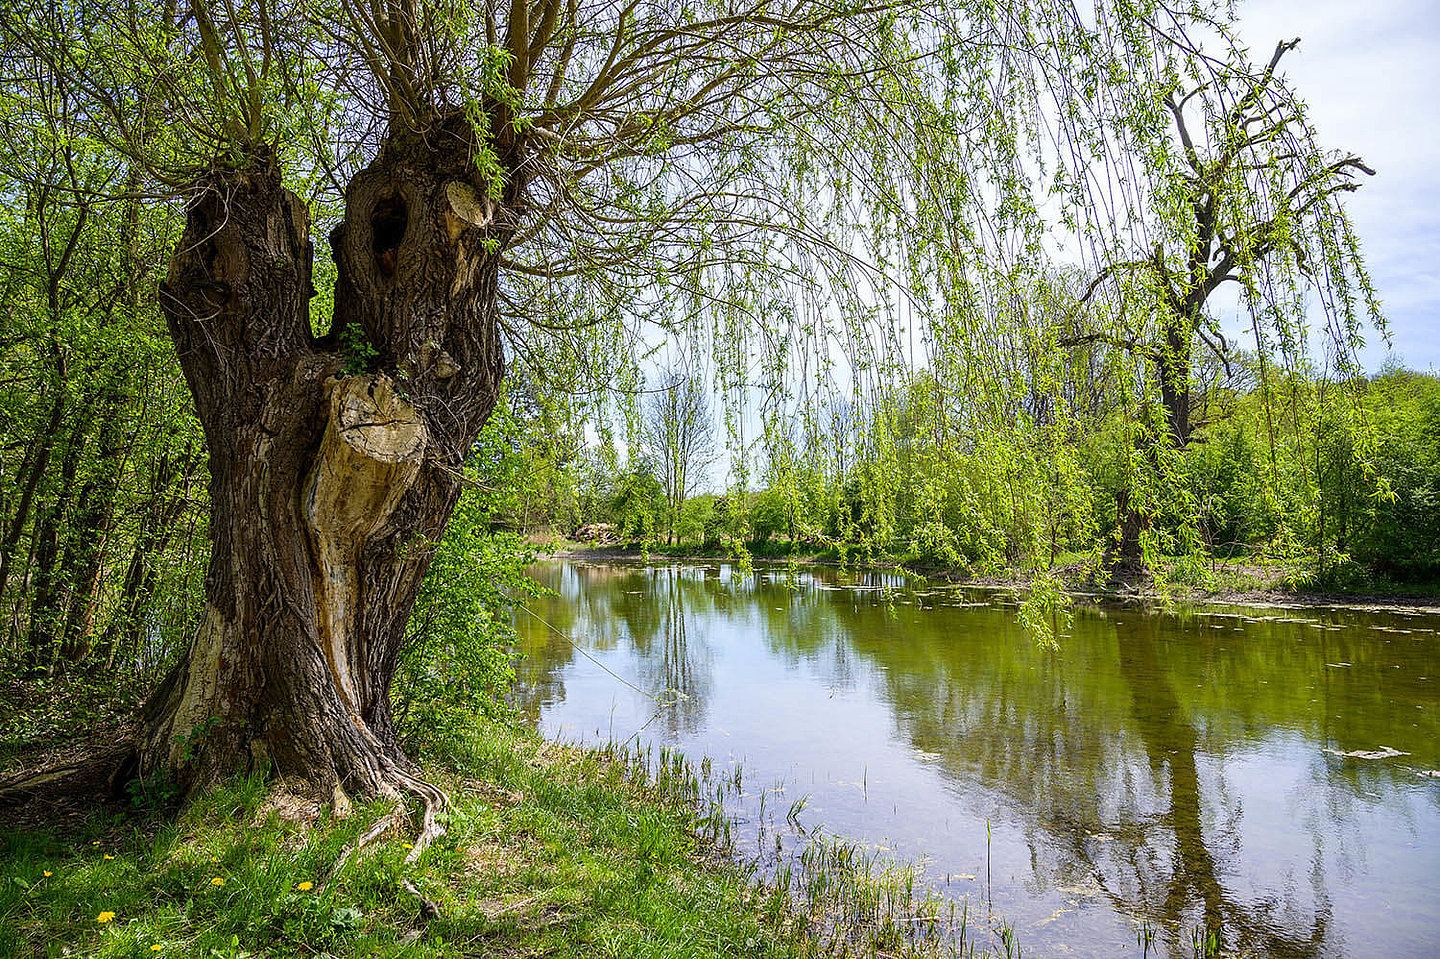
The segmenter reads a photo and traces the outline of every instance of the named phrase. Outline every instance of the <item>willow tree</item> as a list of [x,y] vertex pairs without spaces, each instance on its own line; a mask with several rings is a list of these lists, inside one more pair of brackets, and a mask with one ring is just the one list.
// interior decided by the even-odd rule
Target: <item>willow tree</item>
[[[1257,376],[1268,412],[1275,366],[1307,376],[1316,372],[1316,356],[1324,355],[1324,374],[1347,380],[1359,372],[1358,352],[1368,326],[1384,331],[1383,317],[1342,199],[1373,172],[1358,155],[1326,149],[1308,116],[1306,104],[1284,75],[1282,63],[1301,41],[1281,41],[1258,63],[1240,46],[1208,54],[1183,33],[1169,52],[1175,62],[1168,78],[1129,119],[1112,127],[1126,144],[1124,163],[1083,171],[1093,181],[1108,180],[1112,205],[1132,227],[1116,231],[1114,214],[1087,225],[1092,278],[1078,302],[1083,305],[1098,295],[1104,304],[1059,343],[1068,347],[1097,345],[1128,357],[1134,380],[1142,384],[1136,416],[1137,441],[1147,473],[1119,492],[1119,555],[1126,564],[1140,560],[1143,528],[1174,499],[1178,459],[1216,415],[1201,370],[1210,366],[1216,381],[1240,382],[1234,364]],[[1224,330],[1222,317],[1232,309],[1249,329]],[[1323,318],[1318,341],[1311,333],[1316,315]],[[1249,338],[1249,357],[1237,356],[1237,347]]]
[[1279,70],[1283,57],[1298,46],[1299,39],[1279,42],[1263,66],[1196,56],[1189,63],[1189,74],[1160,98],[1168,121],[1152,145],[1149,202],[1153,246],[1134,259],[1108,263],[1097,274],[1086,296],[1103,283],[1128,284],[1141,306],[1137,314],[1153,316],[1153,327],[1129,338],[1110,332],[1092,333],[1077,339],[1100,339],[1134,353],[1152,366],[1169,443],[1178,448],[1186,447],[1204,422],[1195,420],[1196,404],[1192,391],[1197,346],[1228,365],[1232,348],[1208,304],[1226,283],[1239,287],[1251,315],[1257,354],[1267,356],[1266,332],[1280,337],[1285,355],[1293,359],[1303,352],[1304,317],[1296,314],[1293,295],[1308,288],[1321,296],[1340,373],[1356,370],[1354,354],[1366,309],[1378,320],[1379,309],[1358,251],[1358,244],[1339,197],[1360,188],[1357,176],[1374,174],[1358,155],[1324,151],[1306,117],[1304,105]]
[[[159,203],[175,196],[184,223],[159,298],[208,446],[212,511],[206,609],[190,647],[148,702],[133,757],[138,775],[171,774],[188,791],[256,762],[336,796],[418,792],[433,806],[442,797],[415,777],[397,742],[389,694],[404,631],[436,542],[460,494],[467,454],[498,399],[508,353],[535,370],[569,368],[571,386],[639,383],[640,325],[712,351],[729,406],[755,371],[783,397],[787,382],[819,383],[837,348],[848,357],[851,380],[886,388],[907,357],[896,332],[897,302],[931,323],[936,340],[967,336],[989,257],[1035,231],[1022,144],[1036,103],[1048,97],[1075,126],[1087,85],[1066,80],[1077,69],[1148,91],[1169,61],[1149,54],[1173,42],[1158,25],[1182,22],[1159,4],[1099,5],[1090,24],[1063,0],[855,5],[765,0],[698,0],[681,3],[447,0],[132,0],[128,3],[11,4],[0,19],[11,52],[46,63],[115,160],[142,170]],[[326,226],[331,264],[313,252]]]

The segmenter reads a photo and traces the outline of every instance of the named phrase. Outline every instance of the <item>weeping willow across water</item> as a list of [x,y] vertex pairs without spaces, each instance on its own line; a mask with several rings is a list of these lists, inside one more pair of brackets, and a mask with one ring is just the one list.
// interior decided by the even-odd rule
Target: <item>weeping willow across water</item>
[[[746,111],[747,129],[658,159],[637,160],[602,202],[622,205],[642,243],[609,258],[591,252],[566,218],[544,263],[579,259],[573,274],[548,267],[521,273],[532,300],[562,287],[584,313],[563,336],[585,335],[556,379],[556,398],[584,393],[587,413],[608,424],[613,400],[633,425],[648,355],[662,345],[704,358],[723,401],[735,499],[758,477],[794,535],[869,557],[899,554],[982,572],[1028,567],[1047,575],[1063,556],[1092,573],[1119,560],[1183,579],[1203,574],[1204,563],[1168,561],[1205,556],[1216,545],[1193,470],[1196,451],[1243,403],[1262,412],[1267,455],[1254,462],[1265,501],[1295,500],[1305,427],[1329,409],[1351,421],[1356,461],[1364,474],[1370,436],[1351,394],[1365,329],[1384,325],[1341,199],[1369,170],[1357,156],[1325,152],[1281,69],[1292,42],[1257,60],[1233,40],[1233,22],[1220,10],[1038,5],[1023,11],[978,4],[940,10],[892,9],[868,23],[854,61],[758,76],[727,108]],[[1317,547],[1290,509],[1266,540],[1277,556]],[[521,339],[529,355],[555,356],[547,327],[537,348],[533,325]],[[608,219],[600,245],[616,242]]]

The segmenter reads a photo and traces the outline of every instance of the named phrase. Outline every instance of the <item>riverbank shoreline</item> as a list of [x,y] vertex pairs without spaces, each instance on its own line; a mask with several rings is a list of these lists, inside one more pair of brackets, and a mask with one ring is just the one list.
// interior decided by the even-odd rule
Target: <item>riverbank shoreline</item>
[[[1217,606],[1292,609],[1321,609],[1408,614],[1440,614],[1440,583],[1433,587],[1434,592],[1397,590],[1393,592],[1341,592],[1288,587],[1283,570],[1237,564],[1220,564],[1217,569],[1225,584],[1209,589],[1191,589],[1163,592],[1138,583],[1099,586],[1068,579],[1061,570],[1062,591],[1074,601],[1107,605],[1189,607]],[[751,564],[767,567],[790,566],[889,572],[913,577],[932,586],[938,585],[1023,596],[1032,588],[1037,578],[1034,574],[966,575],[952,569],[913,569],[898,563],[846,563],[821,555],[767,556],[751,556]],[[593,547],[576,543],[539,546],[538,557],[600,563],[655,564],[735,562],[735,557],[727,551],[671,553],[620,547]]]
[[[57,949],[114,959],[150,954],[235,957],[332,954],[437,957],[508,955],[681,957],[867,955],[947,956],[953,942],[935,922],[917,923],[917,915],[938,912],[918,890],[911,898],[904,870],[890,871],[847,854],[814,859],[822,880],[803,887],[830,891],[821,899],[758,877],[730,848],[718,784],[676,752],[560,744],[510,722],[477,719],[463,736],[423,755],[422,773],[451,796],[445,834],[412,864],[407,857],[415,827],[383,802],[364,803],[345,815],[291,793],[261,772],[226,783],[182,811],[97,806],[89,813],[39,825],[31,817],[0,829],[0,955],[45,956]],[[390,828],[346,857],[369,826],[390,819]],[[974,954],[992,956],[992,944],[981,938]]]

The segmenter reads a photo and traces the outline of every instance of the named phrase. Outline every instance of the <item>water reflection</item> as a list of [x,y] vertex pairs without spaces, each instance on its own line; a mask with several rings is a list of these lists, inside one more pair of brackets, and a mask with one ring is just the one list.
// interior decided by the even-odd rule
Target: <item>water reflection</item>
[[1275,916],[1276,910],[1292,905],[1273,896],[1248,904],[1229,895],[1220,880],[1221,872],[1231,872],[1241,858],[1239,838],[1244,802],[1219,769],[1211,776],[1214,808],[1208,817],[1202,803],[1202,781],[1197,756],[1200,750],[1199,733],[1181,703],[1161,664],[1160,620],[1149,617],[1117,626],[1120,673],[1130,691],[1131,715],[1147,756],[1151,775],[1169,796],[1149,819],[1168,837],[1165,841],[1152,834],[1137,837],[1138,842],[1122,844],[1122,861],[1096,865],[1099,876],[1118,875],[1122,883],[1134,878],[1135,900],[1150,904],[1174,936],[1192,903],[1202,903],[1205,928],[1230,930],[1246,945],[1260,946],[1268,956],[1313,956],[1321,953],[1329,912],[1322,885],[1317,888],[1314,916],[1307,929]]
[[[1135,921],[1153,922],[1166,953],[1189,956],[1195,927],[1222,929],[1227,945],[1276,956],[1425,955],[1440,913],[1440,784],[1416,773],[1440,766],[1435,617],[1239,611],[1180,619],[1113,610],[1084,613],[1058,653],[1040,652],[1020,631],[1011,612],[972,594],[910,587],[897,577],[735,572],[727,568],[656,568],[555,564],[536,571],[560,595],[533,605],[537,619],[522,613],[521,707],[548,731],[574,736],[642,734],[719,760],[743,759],[750,778],[785,778],[830,831],[872,841],[908,858],[926,857],[933,882],[954,896],[978,896],[989,840],[996,910],[1016,920],[1031,949],[1100,955],[1135,946]],[[1384,745],[1412,755],[1370,762],[1337,754]],[[603,669],[581,655],[561,633],[574,639]]]

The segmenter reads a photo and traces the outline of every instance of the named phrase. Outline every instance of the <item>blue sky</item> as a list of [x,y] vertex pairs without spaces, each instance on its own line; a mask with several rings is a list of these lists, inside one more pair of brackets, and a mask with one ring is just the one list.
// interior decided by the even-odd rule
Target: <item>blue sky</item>
[[[1323,146],[1361,155],[1377,172],[1347,202],[1389,322],[1392,352],[1410,368],[1440,373],[1440,0],[1253,0],[1238,7],[1242,35],[1257,58],[1266,58],[1277,40],[1302,37],[1301,47],[1285,58],[1285,71],[1309,107]],[[1379,368],[1390,351],[1373,335],[1363,358],[1368,369]]]

